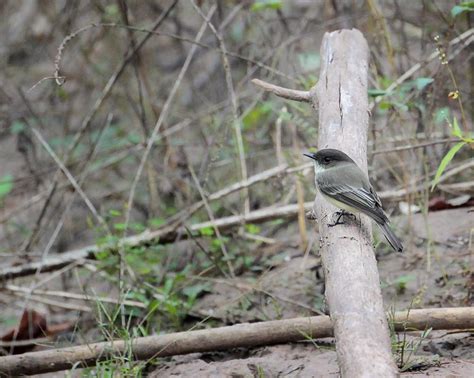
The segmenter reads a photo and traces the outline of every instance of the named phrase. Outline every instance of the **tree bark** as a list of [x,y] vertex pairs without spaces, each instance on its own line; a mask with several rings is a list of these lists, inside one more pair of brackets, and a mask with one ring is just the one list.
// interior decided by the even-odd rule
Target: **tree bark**
[[[326,298],[334,328],[339,365],[343,377],[396,377],[397,370],[392,356],[388,325],[385,317],[377,267],[372,245],[371,226],[368,217],[362,215],[352,222],[346,217],[346,224],[333,227],[327,227],[335,218],[335,213],[338,209],[328,203],[318,195],[315,200],[314,210],[318,218],[321,244],[321,253],[326,279]],[[369,51],[366,40],[357,29],[325,33],[321,48],[321,73],[312,102],[319,105],[319,134],[318,149],[333,148],[344,151],[356,162],[363,171],[367,173],[368,101],[367,82]]]
[[[117,340],[72,347],[35,352],[31,352],[19,355],[0,357],[0,376],[14,376],[26,374],[38,374],[69,369],[74,366],[81,367],[93,366],[98,362],[108,359],[115,355],[123,355],[126,349],[131,347],[134,357],[139,360],[190,353],[216,351],[240,347],[254,347],[281,343],[285,343],[332,336],[333,332],[331,320],[327,315],[305,318],[300,318],[245,324],[209,329],[183,332],[137,338],[130,341]],[[394,329],[400,332],[429,329],[469,329],[474,328],[474,308],[467,307],[463,308],[421,309],[395,313],[393,321]],[[366,333],[370,334],[374,329],[365,329]],[[356,348],[361,345],[357,341]]]

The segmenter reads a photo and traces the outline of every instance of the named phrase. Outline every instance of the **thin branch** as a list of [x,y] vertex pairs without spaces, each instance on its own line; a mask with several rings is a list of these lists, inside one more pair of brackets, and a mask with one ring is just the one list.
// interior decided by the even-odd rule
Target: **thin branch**
[[102,226],[110,233],[110,231],[106,222],[98,212],[95,207],[81,188],[74,177],[59,158],[54,151],[40,133],[34,126],[30,125],[31,130],[35,136],[39,141],[43,147],[48,153],[52,158],[77,192],[83,200],[93,215]]
[[383,154],[408,150],[411,150],[430,146],[440,144],[447,144],[452,143],[459,142],[459,139],[455,138],[446,138],[444,139],[427,142],[417,144],[401,146],[388,148],[386,149],[375,150],[369,153],[369,154],[374,155]]
[[[167,37],[191,44],[210,50],[222,51],[220,48],[176,34],[170,32],[151,29],[136,26],[113,23],[95,23],[88,25],[81,28],[72,33],[75,36],[80,33],[94,27],[113,28],[121,28],[133,31]],[[225,54],[229,56],[252,64],[273,74],[295,82],[296,79],[276,69],[250,57],[231,51],[226,51]],[[47,79],[55,79],[57,74],[59,75],[59,67],[55,65],[55,76],[43,78],[39,82],[35,83],[33,87],[35,87],[43,81]],[[65,77],[63,76],[58,76],[59,79],[59,83],[64,83]],[[222,31],[226,21],[222,24],[218,31]],[[295,36],[292,40],[298,40]],[[68,35],[65,40],[69,37]]]
[[[99,302],[117,304],[123,304],[127,306],[131,306],[139,308],[148,308],[145,304],[141,302],[129,300],[121,301],[118,299],[106,297],[101,297],[83,294],[66,292],[60,291],[42,290],[38,289],[33,289],[32,292],[34,294],[44,296],[49,296],[63,298],[68,299],[85,301],[92,302]],[[30,289],[14,285],[6,285],[2,288],[9,291],[22,293],[26,294],[30,292]]]
[[189,165],[189,169],[193,179],[197,187],[209,217],[211,221],[214,225],[213,226],[214,231],[217,237],[220,242],[219,244],[223,255],[227,263],[231,277],[234,278],[235,274],[234,269],[232,265],[231,260],[224,242],[223,241],[219,228],[215,224],[215,218],[207,200],[197,177],[191,165]]
[[[238,114],[238,106],[236,94],[235,94],[230,64],[227,57],[227,50],[223,39],[210,20],[211,17],[206,17],[194,0],[190,0],[196,11],[205,21],[217,39],[219,44],[222,58],[226,81],[227,88],[232,106],[233,124],[239,156],[241,175],[242,180],[246,180],[248,175],[247,170],[241,125]],[[247,213],[250,211],[250,205],[249,192],[245,188],[243,192],[244,196],[244,212]]]
[[[427,59],[422,62],[418,63],[414,65],[396,80],[385,90],[385,94],[377,97],[374,101],[369,104],[369,110],[372,110],[376,104],[377,104],[386,96],[390,94],[399,86],[423,67],[436,58],[440,55],[440,52],[437,50],[430,55]],[[451,47],[461,42],[463,42],[462,46],[457,50],[448,56],[448,61],[451,60],[474,41],[474,27],[466,31],[451,41],[450,40],[449,46]]]
[[[42,261],[29,263],[0,269],[0,280],[32,275],[40,268],[43,273],[57,270],[72,263],[81,263],[88,259],[93,259],[96,252],[115,248],[114,246],[108,247],[93,245],[60,254]],[[238,215],[217,219],[214,223],[210,222],[199,223],[188,227],[190,232],[199,232],[201,229],[216,226],[223,230],[245,223],[259,223],[278,218],[294,217],[298,212],[298,204],[290,204],[279,208],[271,207],[258,210],[245,215]],[[122,239],[119,245],[126,245],[132,247],[154,243],[166,244],[175,241],[177,236],[187,237],[186,228],[180,227],[180,220],[154,231],[148,231]],[[284,166],[276,167],[251,177],[245,182],[236,183],[208,196],[208,201],[219,199],[245,186],[249,186],[280,173],[292,173],[301,171],[313,167],[311,162],[297,167],[293,167],[284,169]],[[427,183],[409,188],[378,192],[380,199],[399,198],[409,193],[425,190]],[[446,172],[440,177],[440,183],[458,173],[474,166],[474,161],[469,161]],[[188,208],[188,214],[192,214],[204,205],[201,200]],[[305,211],[312,210],[312,202],[304,202]]]
[[[28,293],[12,292],[13,295],[22,298],[28,302],[32,301],[68,310],[86,312],[92,312],[91,308],[86,306],[68,303],[63,300],[62,301],[58,301],[43,297],[29,294]],[[26,306],[23,307],[26,308]]]
[[[60,64],[62,57],[63,52],[67,44],[74,38],[79,34],[89,29],[95,27],[102,26],[104,25],[92,23],[94,24],[87,25],[77,30],[65,37],[58,48],[54,63],[55,70],[54,71],[54,77],[58,85],[62,85],[65,81],[65,77],[60,75]],[[178,1],[174,0],[172,4],[162,13],[156,23],[152,26],[152,31],[147,34],[136,46],[131,52],[124,60],[121,65],[122,68],[118,71],[122,71],[125,66],[144,44],[151,37],[155,31],[168,16],[174,8]],[[116,75],[119,76],[121,72]]]
[[[191,48],[180,72],[161,111],[159,118],[147,142],[146,148],[141,160],[131,187],[130,193],[127,204],[127,210],[125,222],[125,230],[127,229],[130,219],[130,214],[133,207],[134,198],[137,185],[143,171],[144,167],[155,141],[162,124],[167,116],[172,103],[183,78],[189,67],[193,57],[197,49],[197,45],[193,45]],[[206,28],[206,23],[203,24],[195,37],[198,42],[202,37]],[[212,16],[217,7],[214,5],[209,12],[208,17]]]
[[[282,174],[289,173],[291,169],[285,164],[283,164],[278,166],[261,172],[244,180],[230,185],[209,195],[207,198],[208,201],[215,201],[244,188],[247,188],[255,184],[266,180],[272,177]],[[204,201],[202,200],[197,202],[185,209],[170,217],[167,221],[168,225],[188,218],[204,206]],[[307,167],[312,167],[312,163],[307,165]]]
[[[141,39],[137,45],[123,60],[117,67],[107,82],[99,97],[97,98],[89,112],[82,121],[81,126],[74,136],[72,143],[68,147],[64,157],[65,165],[69,165],[73,153],[80,141],[82,137],[89,128],[94,117],[118,80],[128,63],[130,63],[135,55],[143,46],[153,34],[149,33]],[[33,243],[40,228],[40,226],[53,197],[56,192],[58,185],[59,173],[59,169],[53,176],[51,185],[48,190],[48,194],[37,219],[35,228],[26,242],[24,250],[27,250]],[[172,4],[161,14],[151,29],[156,30],[166,19],[177,3],[177,0],[174,0]],[[59,76],[59,62],[61,57],[55,64],[55,76]]]
[[260,87],[266,91],[274,93],[276,96],[291,100],[302,102],[311,103],[312,99],[312,91],[307,91],[295,90],[286,88],[269,83],[259,79],[252,79],[251,82],[256,85]]
[[[289,89],[269,83],[259,79],[254,79],[250,82],[260,87],[266,91],[274,93],[276,96],[295,101],[311,103],[313,88],[309,91],[304,91]],[[424,62],[417,63],[402,75],[386,89],[386,94],[378,97],[368,106],[371,110],[374,106],[374,105],[380,102],[383,97],[390,93],[409,78],[416,72],[424,66],[439,56],[439,52],[437,51],[429,56]],[[452,40],[449,44],[451,47],[461,42],[465,41],[461,47],[455,52],[451,54],[448,58],[450,61],[466,47],[470,45],[474,40],[474,29],[471,28],[456,38]]]

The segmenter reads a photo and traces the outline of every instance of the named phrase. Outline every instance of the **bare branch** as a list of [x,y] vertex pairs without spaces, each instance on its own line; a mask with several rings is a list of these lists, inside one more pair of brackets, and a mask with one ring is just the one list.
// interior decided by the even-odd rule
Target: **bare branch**
[[207,200],[201,185],[191,165],[188,165],[189,169],[193,179],[198,189],[200,195],[204,204],[206,211],[208,214],[209,218],[212,222],[214,231],[217,237],[220,242],[219,244],[224,258],[225,258],[231,277],[235,279],[234,269],[225,245],[218,227],[215,224],[215,218],[212,210]]
[[252,79],[251,82],[256,85],[267,91],[271,92],[280,97],[291,100],[302,102],[311,103],[312,101],[312,91],[307,91],[295,90],[282,87],[263,81],[259,79]]
[[[130,213],[133,206],[135,191],[147,160],[159,131],[167,116],[172,103],[183,78],[191,63],[193,57],[197,49],[197,45],[193,45],[190,50],[187,57],[162,109],[159,117],[147,142],[146,148],[143,154],[131,187],[127,205],[127,210],[125,222],[125,230],[127,229],[130,219]],[[196,39],[198,42],[202,37],[206,28],[206,22],[204,22],[197,34]],[[212,16],[216,9],[214,5],[209,12],[208,17]]]
[[[227,88],[231,102],[233,119],[233,126],[236,138],[236,142],[239,154],[240,167],[242,180],[246,180],[248,176],[242,132],[238,114],[238,106],[237,97],[235,93],[230,65],[227,55],[227,50],[223,39],[210,20],[212,18],[205,16],[198,5],[192,0],[190,1],[196,11],[205,21],[217,39],[220,47]],[[248,190],[245,188],[243,192],[244,196],[244,212],[247,213],[250,211],[250,202]]]

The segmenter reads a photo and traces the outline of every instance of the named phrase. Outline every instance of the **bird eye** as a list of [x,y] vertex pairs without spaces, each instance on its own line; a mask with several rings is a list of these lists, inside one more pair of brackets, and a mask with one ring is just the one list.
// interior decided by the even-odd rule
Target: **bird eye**
[[330,162],[330,158],[329,157],[325,157],[324,160],[325,163],[329,163]]

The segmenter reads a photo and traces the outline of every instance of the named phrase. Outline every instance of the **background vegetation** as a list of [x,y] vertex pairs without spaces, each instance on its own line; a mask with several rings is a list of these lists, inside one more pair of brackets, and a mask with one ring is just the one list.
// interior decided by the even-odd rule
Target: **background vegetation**
[[[301,154],[315,147],[317,139],[317,109],[266,94],[249,82],[253,77],[295,89],[309,89],[318,81],[320,43],[325,32],[352,27],[360,29],[369,43],[371,55],[369,94],[372,101],[369,148],[370,176],[407,247],[404,256],[394,255],[377,234],[375,239],[386,305],[394,308],[472,305],[474,281],[471,262],[472,200],[472,130],[474,78],[472,2],[379,0],[355,1],[127,1],[118,0],[56,1],[1,1],[0,84],[0,141],[1,267],[14,266],[91,245],[104,246],[93,261],[69,264],[60,271],[13,280],[0,290],[0,330],[16,325],[24,310],[34,308],[45,315],[50,324],[68,324],[66,337],[50,342],[59,346],[120,337],[130,339],[141,335],[240,322],[324,313],[324,284],[318,256],[318,238],[312,222],[297,217],[297,209],[314,199],[313,172]],[[264,220],[242,221],[221,229],[207,225],[195,230],[191,226],[216,219],[268,210],[270,215]],[[172,225],[180,228],[170,244],[159,238],[129,245],[118,242],[126,236],[143,235]],[[212,198],[213,193],[279,166],[278,174],[222,197]],[[142,368],[125,357],[98,367],[95,373],[127,370],[127,374],[139,374]],[[293,216],[278,217],[269,207],[279,208],[295,203]]]

